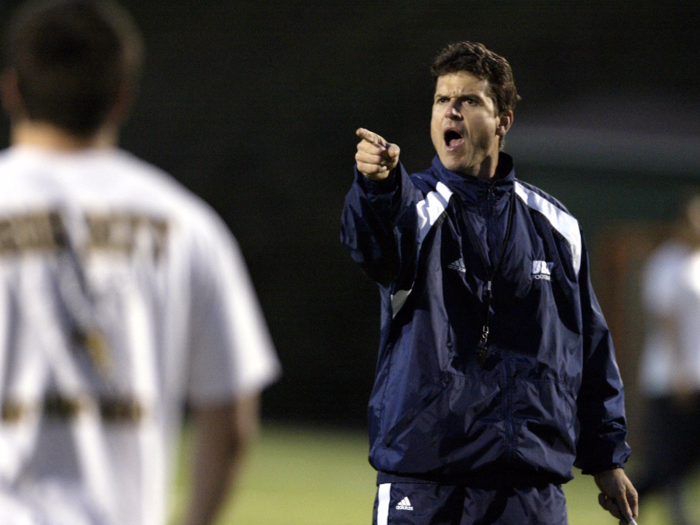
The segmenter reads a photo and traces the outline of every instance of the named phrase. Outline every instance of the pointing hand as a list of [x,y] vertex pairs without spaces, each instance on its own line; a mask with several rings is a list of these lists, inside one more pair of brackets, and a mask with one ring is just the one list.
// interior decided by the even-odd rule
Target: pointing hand
[[390,143],[380,136],[364,128],[360,128],[356,131],[356,135],[362,139],[357,146],[357,152],[355,156],[358,170],[366,177],[370,180],[377,181],[387,178],[391,170],[397,166],[399,160],[400,148],[395,144]]

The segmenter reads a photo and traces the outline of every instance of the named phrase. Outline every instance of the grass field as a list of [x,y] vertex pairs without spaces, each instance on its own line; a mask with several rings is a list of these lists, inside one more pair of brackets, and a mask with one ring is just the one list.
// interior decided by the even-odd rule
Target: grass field
[[[370,525],[375,491],[375,474],[367,461],[367,438],[362,432],[343,432],[292,427],[266,426],[248,461],[236,492],[216,525]],[[578,475],[575,480],[564,486],[568,504],[570,525],[613,525],[618,522],[597,506],[597,490],[591,477]],[[660,497],[655,497],[646,502],[639,520],[639,525],[671,525]],[[183,461],[176,489],[173,523],[177,524],[181,518],[188,481],[187,461]],[[700,474],[689,485],[687,496],[694,506],[694,516],[700,516]],[[186,439],[181,457],[187,456]]]

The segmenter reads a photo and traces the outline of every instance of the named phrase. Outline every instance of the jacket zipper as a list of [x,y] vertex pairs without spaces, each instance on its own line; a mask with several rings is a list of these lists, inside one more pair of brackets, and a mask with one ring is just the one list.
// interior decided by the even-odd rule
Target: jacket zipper
[[[482,368],[486,365],[486,361],[489,353],[488,348],[488,340],[490,332],[491,307],[492,293],[492,282],[497,275],[504,257],[505,252],[510,238],[514,213],[515,203],[515,191],[512,190],[510,199],[506,231],[504,237],[497,260],[492,268],[489,265],[484,254],[473,227],[466,208],[460,200],[464,213],[464,217],[467,224],[470,236],[481,262],[487,277],[484,289],[482,293],[482,300],[485,304],[485,312],[484,321],[481,338],[477,350],[477,362]],[[489,188],[489,193],[487,196],[487,230],[486,234],[488,243],[489,230],[495,228],[492,218],[493,212],[492,206],[489,200],[494,191],[492,183]]]
[[510,379],[510,368],[508,360],[504,358],[503,362],[505,373],[504,383],[505,383],[504,393],[505,415],[504,414],[505,432],[506,460],[512,460],[514,453],[514,427],[512,415],[512,390]]
[[[496,223],[494,216],[495,206],[495,194],[494,185],[492,184],[488,187],[487,200],[487,217],[488,221],[487,234],[487,245],[491,245],[495,249],[499,249],[497,241],[495,237]],[[501,252],[495,252],[491,254],[490,260],[495,263],[499,258]],[[492,242],[489,243],[489,237],[491,237]]]
[[[504,399],[505,411],[504,416],[506,456],[507,460],[511,460],[514,453],[514,425],[512,416],[513,392],[511,381],[511,373],[509,363],[507,359],[503,359],[504,374]],[[494,185],[490,184],[487,198],[487,208],[489,227],[487,231],[487,235],[495,236],[496,227],[495,210],[495,192]],[[495,253],[493,258],[498,258],[500,267],[501,257],[502,253]],[[506,248],[504,238],[504,245],[499,248],[504,252]],[[498,247],[498,242],[492,242],[492,247]],[[488,293],[490,294],[491,283],[489,280],[488,287]],[[508,230],[510,230],[510,225],[507,226]],[[510,205],[514,205],[513,201]],[[492,240],[497,241],[497,239]]]
[[[488,343],[490,328],[492,289],[492,283],[500,268],[511,234],[515,203],[515,191],[512,190],[508,213],[508,221],[502,245],[498,254],[498,258],[494,266],[490,268],[479,243],[465,207],[465,219],[468,225],[469,232],[487,276],[487,281],[485,285],[483,298],[486,305],[485,321],[482,330],[482,335],[477,350],[477,362],[483,369],[489,356]],[[510,369],[507,359],[503,359],[504,376],[503,380],[505,439],[506,455],[508,460],[512,459],[514,451],[514,426],[511,414],[512,408],[512,386],[510,380]],[[494,187],[491,183],[487,196],[487,243],[491,230],[495,229],[494,212]]]

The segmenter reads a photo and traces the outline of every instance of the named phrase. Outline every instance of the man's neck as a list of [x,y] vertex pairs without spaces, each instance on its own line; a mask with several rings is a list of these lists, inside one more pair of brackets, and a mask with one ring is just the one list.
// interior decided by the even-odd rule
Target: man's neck
[[73,152],[90,149],[107,149],[117,145],[118,135],[115,127],[105,125],[92,135],[86,136],[81,136],[70,133],[50,123],[23,120],[12,124],[11,143],[16,146],[31,146],[58,152]]
[[496,176],[498,164],[498,153],[494,156],[489,156],[485,158],[479,166],[474,169],[474,173],[472,175],[480,179],[487,181],[491,181]]
[[463,173],[488,182],[501,178],[509,173],[511,166],[500,166],[500,152],[496,150],[496,152],[486,157],[478,164],[472,167],[471,171]]

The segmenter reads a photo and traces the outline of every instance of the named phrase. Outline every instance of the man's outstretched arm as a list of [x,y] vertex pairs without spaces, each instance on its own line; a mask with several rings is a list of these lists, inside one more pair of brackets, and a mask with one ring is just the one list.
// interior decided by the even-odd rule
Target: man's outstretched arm
[[355,173],[355,180],[345,200],[341,229],[341,242],[350,250],[352,258],[360,265],[368,276],[382,286],[389,287],[403,269],[402,262],[411,260],[415,245],[412,233],[416,231],[415,208],[410,207],[414,202],[414,192],[406,174],[399,162],[400,148],[367,129],[359,128],[355,134],[361,139],[357,145]]

